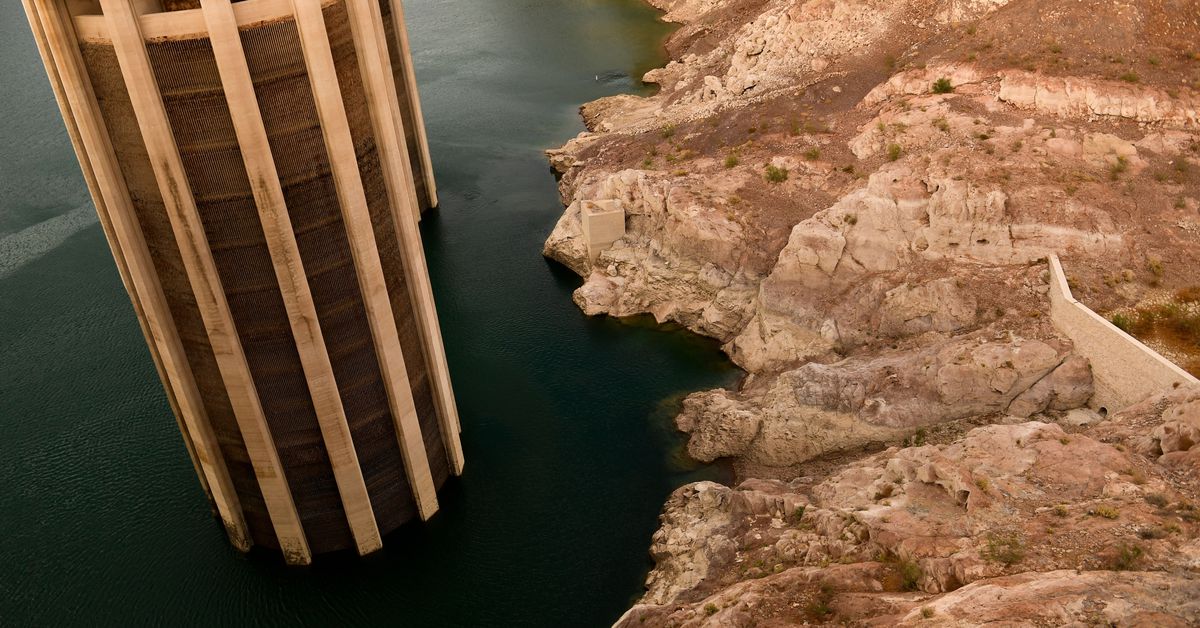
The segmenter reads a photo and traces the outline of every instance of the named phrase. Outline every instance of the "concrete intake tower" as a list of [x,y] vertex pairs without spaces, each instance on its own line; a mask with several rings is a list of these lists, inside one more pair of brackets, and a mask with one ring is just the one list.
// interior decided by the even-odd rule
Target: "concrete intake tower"
[[459,423],[418,227],[421,210],[436,205],[436,193],[400,0],[22,0],[108,241],[200,480],[232,543],[244,551],[255,545],[279,549],[290,564],[307,564],[315,554],[351,549],[363,555],[382,548],[382,536],[416,517],[427,519],[438,510],[438,488],[463,469]]

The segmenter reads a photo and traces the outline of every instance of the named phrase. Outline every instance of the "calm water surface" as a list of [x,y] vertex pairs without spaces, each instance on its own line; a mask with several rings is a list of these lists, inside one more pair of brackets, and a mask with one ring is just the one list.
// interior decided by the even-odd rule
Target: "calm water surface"
[[384,624],[406,626],[599,626],[611,623],[637,594],[650,563],[646,552],[662,501],[675,485],[717,473],[711,469],[687,469],[675,460],[679,442],[665,425],[681,393],[729,383],[736,377],[715,346],[687,334],[581,316],[569,299],[579,279],[539,257],[541,243],[562,210],[542,152],[582,130],[575,109],[582,101],[637,88],[628,78],[662,62],[660,43],[667,30],[638,0],[409,0],[409,18],[441,194],[442,207],[422,224],[465,431],[467,475],[447,488],[437,518],[387,537],[385,552],[365,560],[328,559],[309,569],[284,569],[275,557],[233,552],[208,511],[84,188],[18,2],[0,2],[0,304],[0,625],[79,625]]

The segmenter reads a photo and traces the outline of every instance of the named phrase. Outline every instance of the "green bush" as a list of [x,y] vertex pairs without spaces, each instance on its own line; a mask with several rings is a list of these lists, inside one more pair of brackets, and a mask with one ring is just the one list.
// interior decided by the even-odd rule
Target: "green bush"
[[1144,550],[1139,545],[1125,544],[1121,544],[1116,549],[1116,554],[1112,559],[1109,566],[1113,570],[1118,571],[1131,570],[1135,568],[1144,554]]
[[1117,156],[1116,160],[1110,167],[1109,172],[1111,180],[1118,180],[1121,174],[1123,174],[1128,170],[1129,162],[1127,158],[1123,156]]
[[772,165],[766,165],[765,174],[767,181],[774,183],[780,183],[786,181],[789,175],[787,168],[782,168]]
[[1017,533],[997,533],[988,535],[987,546],[981,553],[985,559],[1010,565],[1020,562],[1025,556],[1024,540]]
[[954,88],[950,80],[950,79],[944,77],[936,80],[933,85],[932,88],[933,93],[938,94],[947,94],[953,92]]
[[923,577],[923,570],[918,563],[911,561],[903,561],[899,566],[901,581],[901,585],[904,591],[914,591],[918,590],[920,581]]

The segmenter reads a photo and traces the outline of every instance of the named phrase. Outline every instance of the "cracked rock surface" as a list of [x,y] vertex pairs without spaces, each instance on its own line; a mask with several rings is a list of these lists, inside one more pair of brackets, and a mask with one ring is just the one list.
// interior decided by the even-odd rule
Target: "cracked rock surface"
[[[813,624],[948,625],[1104,623],[1196,624],[1195,464],[1200,454],[1200,409],[1177,390],[1110,417],[1091,411],[1092,369],[1049,322],[1047,255],[1060,255],[1076,297],[1100,313],[1119,312],[1200,282],[1200,6],[1180,1],[967,0],[648,0],[681,28],[665,43],[673,61],[644,77],[661,88],[653,97],[607,97],[581,108],[588,131],[550,154],[566,211],[546,241],[545,252],[584,279],[573,300],[589,315],[649,315],[716,339],[747,376],[737,389],[698,392],[687,397],[676,421],[692,458],[732,460],[741,485],[690,484],[671,497],[655,540],[646,596],[621,621],[629,626],[731,626]],[[626,213],[626,235],[589,262],[577,201],[617,201]]]

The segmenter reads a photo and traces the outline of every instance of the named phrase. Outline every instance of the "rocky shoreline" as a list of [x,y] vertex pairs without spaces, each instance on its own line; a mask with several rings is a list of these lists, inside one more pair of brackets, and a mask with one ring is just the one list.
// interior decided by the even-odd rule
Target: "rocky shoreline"
[[[1186,625],[1200,622],[1200,481],[1200,390],[1171,390],[1108,417],[1091,411],[1091,367],[1049,323],[1047,255],[1062,255],[1076,295],[1098,311],[1112,311],[1200,284],[1200,9],[1186,3],[989,0],[649,0],[681,27],[667,43],[673,61],[644,77],[661,89],[652,97],[616,96],[583,106],[588,131],[550,154],[567,211],[546,242],[545,252],[586,279],[574,300],[589,315],[649,314],[718,340],[748,376],[740,388],[689,395],[677,421],[696,460],[733,459],[741,484],[735,489],[705,482],[684,487],[671,496],[652,550],[656,563],[642,600],[618,624],[633,626],[732,626],[858,623],[871,625],[1106,622]],[[582,201],[618,202],[625,214],[626,235],[591,260],[580,215]]]

